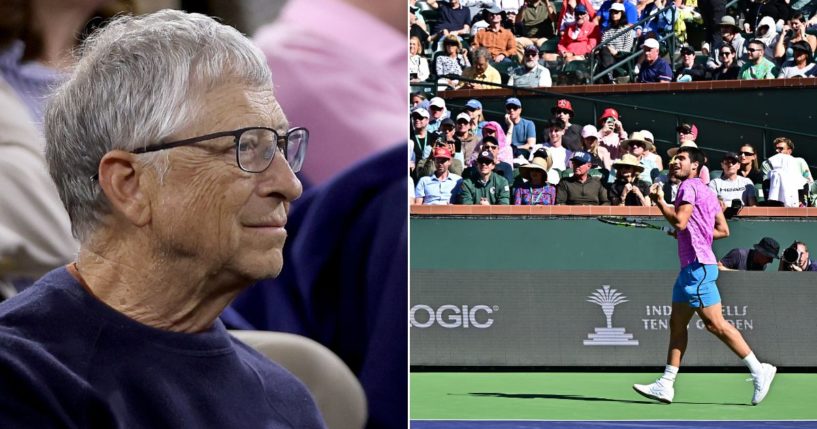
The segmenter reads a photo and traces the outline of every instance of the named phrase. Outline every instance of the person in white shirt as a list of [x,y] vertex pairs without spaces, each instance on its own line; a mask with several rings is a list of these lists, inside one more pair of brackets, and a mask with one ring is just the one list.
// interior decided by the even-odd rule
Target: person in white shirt
[[730,207],[733,200],[740,200],[742,206],[752,206],[756,205],[756,191],[754,185],[751,180],[738,174],[740,166],[739,158],[737,154],[733,152],[728,152],[722,157],[721,165],[723,173],[720,177],[712,179],[708,185],[717,195],[722,208]]

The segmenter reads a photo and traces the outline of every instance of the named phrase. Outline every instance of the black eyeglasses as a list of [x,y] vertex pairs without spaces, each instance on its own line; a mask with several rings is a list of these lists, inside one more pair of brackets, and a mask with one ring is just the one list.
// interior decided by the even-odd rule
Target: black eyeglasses
[[747,52],[752,53],[757,51],[761,51],[761,49],[757,48],[746,48],[746,50]]
[[719,52],[719,56],[727,56],[731,55],[731,52]]
[[499,147],[495,145],[486,144],[482,146],[486,149],[496,149]]
[[159,151],[193,144],[204,141],[222,137],[233,136],[236,147],[236,158],[239,168],[244,171],[252,173],[259,173],[265,171],[271,164],[277,152],[282,152],[293,172],[299,172],[304,161],[310,132],[305,128],[301,127],[290,129],[282,138],[274,129],[263,127],[249,127],[233,131],[225,131],[168,143],[163,143],[136,149],[130,153],[139,154]]
[[740,152],[740,155],[745,156],[752,156],[755,154],[752,152]]

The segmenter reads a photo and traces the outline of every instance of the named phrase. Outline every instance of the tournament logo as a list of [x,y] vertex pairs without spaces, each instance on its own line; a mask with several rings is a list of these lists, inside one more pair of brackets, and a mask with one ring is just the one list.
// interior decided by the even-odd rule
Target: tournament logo
[[639,345],[639,341],[633,339],[633,334],[627,334],[625,328],[614,328],[612,322],[612,318],[615,306],[627,302],[626,296],[619,292],[615,289],[611,289],[609,285],[603,285],[601,289],[597,289],[593,294],[589,296],[587,302],[595,303],[601,307],[603,313],[606,318],[606,327],[599,327],[595,328],[595,333],[588,334],[588,338],[582,342],[586,346],[635,346]]

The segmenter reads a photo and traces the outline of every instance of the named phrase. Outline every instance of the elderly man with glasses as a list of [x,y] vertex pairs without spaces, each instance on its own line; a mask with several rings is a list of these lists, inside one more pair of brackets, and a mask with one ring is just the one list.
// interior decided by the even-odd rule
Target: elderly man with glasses
[[309,134],[304,128],[291,128],[273,93],[272,79],[262,53],[237,31],[202,15],[165,11],[136,18],[120,17],[89,38],[75,69],[53,97],[45,113],[46,160],[81,246],[75,261],[46,275],[23,293],[0,305],[2,396],[6,399],[0,417],[1,427],[325,427],[308,390],[288,372],[228,334],[218,316],[235,296],[257,279],[276,276],[281,272],[289,204],[301,195],[302,187],[295,174],[302,167]]

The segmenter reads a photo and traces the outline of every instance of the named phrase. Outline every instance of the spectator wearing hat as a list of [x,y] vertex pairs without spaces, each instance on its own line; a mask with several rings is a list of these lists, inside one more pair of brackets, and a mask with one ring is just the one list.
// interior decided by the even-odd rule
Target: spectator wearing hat
[[495,5],[484,11],[485,15],[488,20],[488,27],[483,31],[478,32],[474,37],[472,43],[472,51],[485,46],[490,53],[491,57],[493,63],[509,62],[516,51],[516,42],[514,34],[509,30],[502,27],[502,20],[501,9]]
[[[678,133],[678,139],[680,144],[686,141],[696,141],[698,138],[698,129],[696,125],[692,124],[683,123],[676,128],[676,130]],[[669,156],[674,156],[676,151],[673,151]],[[668,154],[670,153],[668,150]]]
[[720,59],[720,64],[711,72],[712,80],[737,80],[739,76],[740,66],[736,63],[737,57],[735,49],[730,44],[725,44],[717,50],[717,55]]
[[807,77],[814,68],[814,63],[811,61],[812,53],[810,45],[805,40],[801,40],[791,44],[791,48],[793,51],[793,57],[782,64],[778,78]]
[[756,39],[749,41],[746,48],[747,56],[747,62],[741,68],[739,72],[739,79],[743,80],[772,79],[776,77],[777,73],[777,66],[763,55],[766,46],[763,41]]
[[[434,150],[440,148],[447,149],[451,155],[451,160],[448,166],[448,172],[461,176],[462,176],[464,168],[463,162],[456,157],[456,142],[452,141],[446,141],[443,137],[434,142],[433,146]],[[434,151],[432,151],[432,154],[427,158],[418,162],[415,170],[415,174],[418,180],[423,177],[432,174],[435,170]]]
[[804,15],[798,12],[794,14],[789,18],[788,23],[784,24],[780,35],[775,43],[774,54],[775,58],[779,60],[786,59],[793,59],[794,52],[792,51],[794,43],[803,42],[807,45],[800,48],[806,50],[811,56],[817,48],[817,36],[806,33],[806,20]]
[[592,157],[587,152],[575,152],[571,158],[574,174],[567,178],[561,180],[557,188],[557,204],[578,205],[609,205],[607,191],[599,178],[589,176],[589,171],[591,168]]
[[522,118],[522,105],[520,100],[515,97],[511,97],[506,100],[505,106],[506,110],[505,121],[507,128],[506,134],[508,139],[512,145],[513,154],[514,158],[522,156],[526,161],[533,147],[536,143],[536,133],[534,123],[530,120]]
[[555,24],[558,18],[554,4],[549,0],[526,0],[520,8],[516,17],[516,21],[517,35],[516,40],[518,52],[524,54],[523,49],[531,44],[539,48],[548,40],[556,37],[556,31]]
[[567,62],[578,60],[582,60],[591,53],[600,40],[600,32],[598,28],[595,24],[589,17],[588,9],[584,4],[578,4],[575,9],[575,22],[568,24],[562,32],[562,35],[557,46],[557,50],[560,56]]
[[437,133],[428,131],[428,126],[430,115],[428,111],[422,107],[417,107],[412,110],[411,119],[412,119],[411,138],[413,142],[414,160],[422,160],[431,155],[434,142],[440,137]]
[[463,161],[470,159],[475,150],[480,140],[473,134],[471,124],[472,118],[467,112],[463,112],[457,115],[455,125],[455,136],[460,142]]
[[581,134],[582,138],[582,148],[581,150],[591,155],[591,160],[592,168],[599,168],[607,170],[609,172],[612,166],[613,162],[607,149],[599,144],[600,140],[596,127],[592,125],[587,125],[582,128]]
[[681,82],[700,81],[707,80],[707,71],[704,65],[695,63],[695,51],[690,46],[686,45],[680,48],[679,55],[679,63],[674,73],[676,82]]
[[541,149],[534,153],[532,161],[528,164],[524,165],[519,168],[520,176],[526,181],[514,189],[514,205],[552,205],[556,203],[556,187],[547,182],[548,174],[552,166],[552,161],[548,155],[547,150]]
[[420,178],[415,188],[415,204],[438,205],[452,204],[454,200],[456,190],[461,180],[460,176],[449,171],[452,160],[452,154],[446,147],[436,147],[433,152],[434,173]]
[[623,153],[627,153],[621,148],[621,142],[626,139],[628,135],[624,129],[620,119],[619,113],[613,108],[605,108],[603,112],[599,117],[597,121],[599,127],[598,131],[600,140],[600,145],[609,151],[611,159],[615,160],[620,158]]
[[[642,167],[639,173],[639,179],[647,183],[652,183],[654,177],[657,177],[660,171],[651,158],[644,156],[654,148],[654,144],[647,140],[644,134],[640,131],[636,131],[626,140],[622,142],[622,151],[628,153],[622,156],[622,160],[627,154],[631,155]],[[615,163],[612,165],[615,167]]]
[[742,206],[752,206],[756,205],[756,190],[751,180],[738,174],[740,166],[740,158],[735,152],[727,152],[722,158],[721,163],[722,173],[721,177],[714,178],[710,181],[708,186],[716,193],[723,209],[732,205],[733,200],[739,200]]
[[428,111],[430,115],[428,127],[428,132],[437,132],[442,123],[443,119],[447,118],[451,114],[447,111],[445,100],[439,97],[435,97],[430,100]]
[[781,256],[778,271],[817,272],[817,261],[811,260],[809,257],[808,249],[805,243],[795,240],[789,248],[785,249]]
[[719,270],[724,271],[764,271],[767,265],[775,259],[779,257],[779,245],[777,241],[770,237],[763,237],[760,242],[754,245],[752,249],[746,248],[736,248],[729,251],[718,263]]
[[[615,10],[622,10],[624,15],[621,19],[631,24],[638,22],[639,18],[639,12],[635,4],[632,2],[624,0],[605,0],[601,5],[595,19],[596,24],[604,31],[611,27],[613,17],[612,13],[615,4],[621,4],[623,7],[615,6]],[[634,36],[640,36],[640,32]]]
[[588,15],[589,20],[594,20],[597,13],[589,0],[568,0],[563,3],[556,24],[557,32],[559,33],[563,32],[572,24],[576,22],[578,14],[577,9],[580,5]]
[[508,85],[523,88],[550,87],[552,83],[550,71],[539,63],[539,49],[534,45],[529,45],[524,50],[524,58],[522,64],[512,69],[509,73]]
[[647,146],[647,150],[642,157],[652,161],[656,168],[660,171],[664,169],[664,165],[661,156],[657,154],[657,150],[655,146],[655,140],[653,134],[648,130],[641,130],[641,133],[644,139],[651,144]]
[[744,144],[740,146],[738,153],[740,166],[739,165],[738,174],[743,177],[748,178],[754,184],[762,183],[763,179],[763,174],[760,170],[757,153],[754,147],[750,144]]
[[472,82],[464,81],[460,82],[460,88],[471,89],[494,89],[499,87],[491,84],[502,84],[501,74],[495,68],[491,66],[489,62],[491,58],[490,52],[485,47],[474,50],[474,62],[472,66],[465,69],[462,75],[464,78],[482,81],[480,82]]
[[464,177],[462,181],[459,197],[459,204],[470,205],[510,205],[510,186],[507,179],[497,174],[493,174],[495,167],[495,158],[491,151],[485,150],[478,154],[476,168],[471,170],[469,174]]
[[711,70],[717,69],[722,65],[724,56],[720,54],[720,49],[726,46],[731,46],[731,63],[739,67],[743,65],[747,59],[744,47],[746,41],[741,34],[740,29],[736,24],[735,18],[726,14],[720,21],[720,32],[723,42],[719,45],[714,45],[707,62],[707,68]]
[[608,192],[608,198],[611,205],[622,206],[651,206],[648,196],[651,182],[645,181],[639,177],[646,170],[634,155],[628,154],[624,154],[621,159],[614,162],[613,165],[616,171],[616,180],[612,183]]
[[573,153],[564,147],[562,141],[566,128],[565,123],[559,119],[553,117],[547,124],[548,142],[543,145],[548,151],[551,161],[552,169],[560,173],[568,168],[567,161]]
[[[582,125],[571,123],[575,113],[569,100],[565,99],[559,99],[551,110],[554,119],[559,119],[565,123],[565,131],[561,141],[563,146],[573,153],[582,149],[582,137],[581,133],[582,129]],[[548,137],[546,134],[545,141],[548,141]]]
[[[602,70],[606,69],[614,64],[622,58],[631,53],[634,42],[634,31],[625,31],[629,24],[625,11],[626,8],[624,3],[613,2],[609,7],[609,19],[605,22],[606,26],[601,27],[602,31],[601,43],[605,46],[599,51],[600,59],[600,66]],[[614,79],[613,72],[609,72],[606,77],[608,83],[612,83]]]
[[[487,137],[491,137],[498,146],[497,152],[495,155],[495,162],[498,170],[501,170],[503,165],[508,165],[510,171],[514,170],[510,163],[513,163],[513,153],[512,146],[498,122],[492,121],[486,123],[483,129],[483,142]],[[476,157],[483,149],[479,149],[473,154],[473,158],[469,164],[473,166],[476,161]],[[513,176],[502,175],[507,178],[508,178]]]
[[670,65],[664,59],[660,57],[660,44],[655,38],[648,38],[641,46],[644,53],[644,61],[641,62],[639,72],[635,82],[646,83],[671,82],[673,78],[673,74]]
[[456,123],[450,118],[445,118],[442,122],[439,131],[442,141],[447,144],[452,152],[454,159],[464,162],[464,159],[462,151],[462,143],[456,134]]
[[441,76],[452,75],[462,75],[464,70],[471,65],[466,52],[462,47],[462,45],[458,37],[454,35],[447,35],[442,42],[444,52],[435,59],[435,66],[436,75],[441,77],[438,80],[439,85],[438,90],[445,90],[451,88],[456,88],[459,84],[459,80]]
[[453,35],[459,37],[469,34],[470,29],[471,15],[470,10],[462,6],[459,0],[437,1],[439,0],[426,0],[427,4],[433,9],[438,10],[440,17],[439,21],[434,25],[429,39],[432,42],[449,35]]
[[482,105],[480,101],[476,99],[471,99],[466,102],[465,110],[471,118],[471,129],[473,134],[478,138],[482,138],[482,128],[487,123],[483,114]]

